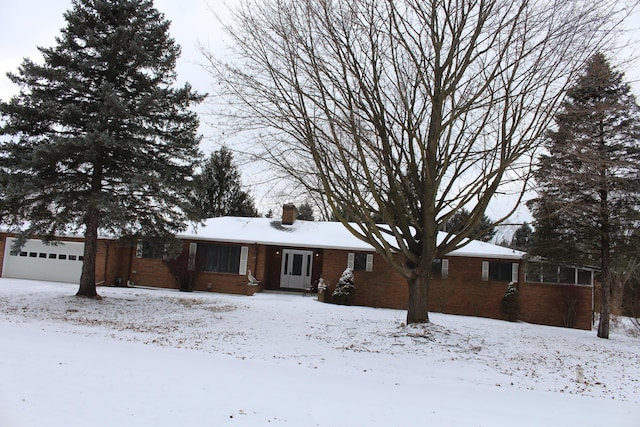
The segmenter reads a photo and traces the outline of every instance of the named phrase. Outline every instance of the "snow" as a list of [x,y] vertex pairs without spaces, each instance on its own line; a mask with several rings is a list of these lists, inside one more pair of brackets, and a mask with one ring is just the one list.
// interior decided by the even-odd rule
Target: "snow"
[[[234,243],[275,245],[284,246],[294,246],[303,248],[334,249],[374,252],[372,246],[355,237],[340,222],[296,220],[292,225],[281,225],[279,221],[265,218],[218,217],[205,220],[202,225],[192,227],[186,232],[179,234],[178,238],[211,240]],[[516,260],[522,258],[524,253],[519,251],[484,242],[474,240],[467,243],[463,248],[453,251],[449,255],[458,256],[482,257],[512,259]],[[448,233],[440,232],[438,236],[439,242],[443,240]]]
[[[640,340],[619,323],[608,340],[597,339],[595,332],[432,313],[430,325],[403,327],[404,311],[330,305],[300,294],[258,293],[252,297],[143,288],[101,288],[102,301],[74,297],[77,285],[0,278],[0,335],[3,339],[0,360],[0,427],[62,426],[267,426],[397,426],[420,425],[453,426],[637,426],[640,418]],[[576,382],[576,367],[584,368],[584,383]]]

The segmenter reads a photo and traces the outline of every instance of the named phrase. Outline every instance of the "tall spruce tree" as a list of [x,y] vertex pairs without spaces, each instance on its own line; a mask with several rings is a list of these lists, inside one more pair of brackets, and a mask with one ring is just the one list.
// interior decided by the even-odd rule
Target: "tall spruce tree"
[[297,219],[310,221],[314,221],[315,220],[313,207],[311,206],[310,202],[306,201],[299,206]]
[[488,216],[483,214],[479,222],[468,231],[466,229],[472,226],[471,214],[467,209],[463,208],[456,212],[446,224],[446,231],[455,234],[463,233],[468,234],[470,238],[486,242],[491,241],[497,232],[493,223]]
[[533,237],[533,230],[528,222],[524,222],[521,226],[516,229],[512,237],[509,247],[518,250],[522,251],[527,252],[532,243]]
[[600,263],[602,292],[598,337],[608,338],[611,290],[611,270],[616,258],[624,257],[624,243],[630,231],[638,227],[640,200],[640,153],[639,110],[628,84],[623,82],[623,74],[613,69],[603,54],[598,53],[591,57],[576,84],[567,92],[567,96],[555,118],[556,128],[548,133],[546,145],[549,154],[541,156],[539,167],[535,175],[539,196],[528,204],[533,212],[535,230],[532,252],[560,261],[591,264]]
[[217,151],[213,152],[205,163],[200,174],[195,179],[195,205],[201,218],[228,216],[256,217],[257,213],[253,199],[250,194],[242,189],[239,170],[233,159],[233,154],[228,148],[223,146]]
[[50,241],[62,232],[84,232],[85,241],[83,265],[78,295],[96,297],[95,274],[98,231],[103,231],[118,236],[165,236],[182,229],[188,216],[186,202],[191,189],[194,166],[199,156],[198,118],[189,108],[204,99],[187,84],[180,88],[173,88],[176,79],[175,66],[181,49],[169,35],[170,22],[155,8],[151,0],[73,0],[71,9],[65,13],[66,26],[62,29],[55,48],[39,48],[45,60],[41,65],[26,58],[17,73],[8,74],[9,78],[21,87],[20,93],[7,102],[0,102],[0,111],[3,121],[0,133],[8,139],[0,147],[0,213],[4,223],[21,229],[23,236],[34,235]]

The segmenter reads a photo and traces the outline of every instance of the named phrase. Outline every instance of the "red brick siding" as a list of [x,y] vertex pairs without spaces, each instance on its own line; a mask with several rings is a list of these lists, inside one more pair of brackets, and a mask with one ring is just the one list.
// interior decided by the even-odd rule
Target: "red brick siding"
[[[374,254],[373,267],[372,272],[360,271],[354,271],[354,278],[356,293],[353,303],[357,305],[385,308],[405,309],[408,301],[408,289],[405,279],[397,272],[379,255]],[[322,275],[328,288],[325,294],[325,301],[332,301],[331,294],[335,290],[336,284],[342,274],[347,267],[349,251],[325,250],[322,271]]]
[[[449,257],[449,273],[446,279],[433,277],[430,286],[430,311],[464,315],[470,315],[501,319],[499,308],[501,298],[506,290],[507,282],[481,281],[482,262],[490,259],[475,258]],[[521,308],[520,319],[527,322],[559,326],[566,325],[569,303],[575,308],[574,328],[591,329],[592,315],[592,286],[524,283],[521,265],[519,285]],[[169,288],[178,287],[168,267],[159,259],[135,258],[135,248],[119,246],[112,240],[99,240],[96,264],[96,282],[113,285],[117,276],[139,285]],[[262,284],[257,287],[249,287],[246,275],[201,272],[196,281],[196,289],[238,294],[249,294],[262,289],[279,289],[282,248],[262,245],[243,245],[249,248],[247,267]],[[374,254],[373,272],[354,271],[356,290],[354,304],[364,306],[406,309],[408,298],[408,287],[405,279],[378,255]],[[313,277],[314,282],[322,275],[327,285],[326,300],[331,302],[331,295],[339,278],[347,266],[348,251],[334,250],[315,250],[314,254]],[[0,260],[4,259],[4,250],[7,234],[3,234],[0,249]],[[184,250],[188,251],[190,241],[184,241]],[[63,239],[70,241],[82,241],[82,239]]]
[[[478,316],[499,319],[503,318],[499,310],[500,303],[509,282],[505,281],[482,280],[482,261],[495,261],[490,259],[463,257],[448,257],[449,263],[449,269],[448,278],[444,279],[436,277],[432,279],[430,290],[430,310],[453,314]],[[509,260],[495,260],[497,261],[511,263]]]
[[592,287],[581,285],[564,285],[556,284],[524,283],[520,288],[520,301],[522,309],[520,319],[527,322],[557,326],[565,326],[569,306],[575,304],[576,314],[573,327],[587,330],[591,329],[592,317]]
[[[161,259],[145,258],[134,257],[132,261],[132,281],[138,285],[166,288],[178,288],[178,285],[170,270]],[[196,277],[194,290],[239,294],[252,294],[263,286],[248,286],[248,278],[245,274],[215,273],[200,271]],[[248,246],[248,255],[247,268],[252,271],[252,274],[260,280],[265,263],[265,248],[254,245],[232,245],[236,246]],[[189,244],[196,241],[184,241],[183,252],[189,252]]]

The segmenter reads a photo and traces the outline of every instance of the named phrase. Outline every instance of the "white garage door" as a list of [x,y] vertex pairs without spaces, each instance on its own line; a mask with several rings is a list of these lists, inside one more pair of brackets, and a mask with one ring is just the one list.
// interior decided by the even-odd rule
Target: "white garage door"
[[14,238],[7,238],[5,247],[2,276],[9,278],[16,278],[74,283],[78,283],[81,275],[84,243],[70,242],[59,243],[58,245],[45,245],[39,240],[28,240],[19,252],[12,252],[11,248]]

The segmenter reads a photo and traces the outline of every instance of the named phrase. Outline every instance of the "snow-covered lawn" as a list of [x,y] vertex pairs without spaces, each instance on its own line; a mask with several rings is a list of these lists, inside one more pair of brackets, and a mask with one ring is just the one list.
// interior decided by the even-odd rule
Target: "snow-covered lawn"
[[[321,304],[312,296],[262,293],[250,297],[136,288],[101,288],[102,301],[75,298],[76,285],[0,279],[0,427],[146,426],[417,426],[640,426],[640,340],[619,326],[608,340],[599,340],[593,332],[432,313],[429,326],[403,327],[404,311]],[[584,368],[584,383],[576,382],[576,367]]]

